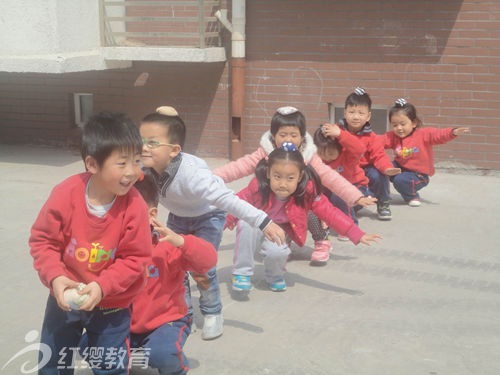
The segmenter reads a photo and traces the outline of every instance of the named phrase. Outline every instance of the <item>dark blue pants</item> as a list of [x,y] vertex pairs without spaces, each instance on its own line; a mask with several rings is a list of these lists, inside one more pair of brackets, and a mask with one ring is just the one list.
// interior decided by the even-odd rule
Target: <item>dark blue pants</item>
[[[360,210],[362,206],[349,207],[346,202],[339,197],[333,193],[329,193],[329,198],[331,203],[338,208],[347,215],[352,218],[352,219],[357,226],[358,221],[356,212]],[[373,194],[367,186],[356,186],[362,192],[364,196],[373,196]]]
[[[117,309],[104,309],[96,308],[91,311],[73,311],[67,312],[59,308],[54,297],[49,295],[47,302],[40,343],[49,346],[51,350],[50,360],[39,370],[39,375],[73,375],[75,366],[74,360],[78,351],[82,334],[84,327],[87,333],[89,346],[86,360],[95,375],[128,375],[129,354],[128,341],[130,322],[130,312],[129,308]],[[44,356],[41,350],[39,357],[40,365],[44,360]]]
[[183,375],[188,373],[188,362],[183,350],[185,342],[191,331],[192,320],[190,315],[183,318],[169,323],[166,323],[151,332],[142,334],[131,334],[131,349],[136,348],[143,348],[149,360],[148,363],[149,367],[158,369],[160,375]]
[[[390,178],[392,182],[394,187],[400,194],[406,202],[408,202],[413,199],[420,199],[418,191],[428,185],[430,179],[428,175],[423,174],[403,169],[401,173]],[[402,168],[395,162],[393,162],[396,168]]]
[[373,166],[368,166],[364,168],[365,174],[369,180],[369,184],[368,185],[369,189],[374,195],[380,203],[390,201],[390,187],[389,178]]
[[[169,213],[167,222],[167,226],[175,232],[179,234],[191,234],[201,238],[209,242],[218,250],[221,240],[226,217],[226,213],[221,210],[215,210],[198,217],[180,217]],[[203,315],[212,314],[219,314],[222,310],[222,305],[218,280],[215,266],[207,272],[210,284],[208,290],[200,290],[200,310]],[[186,301],[188,308],[188,314],[192,315],[193,311],[189,285],[189,281],[186,276],[185,284],[186,294]]]

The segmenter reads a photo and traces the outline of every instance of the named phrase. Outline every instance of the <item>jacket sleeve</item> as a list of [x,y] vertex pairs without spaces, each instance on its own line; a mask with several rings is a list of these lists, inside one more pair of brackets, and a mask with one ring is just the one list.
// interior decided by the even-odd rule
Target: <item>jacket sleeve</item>
[[259,161],[267,156],[265,152],[260,146],[257,150],[250,154],[245,155],[235,161],[230,162],[220,167],[214,169],[213,172],[216,175],[222,178],[225,183],[228,183],[236,180],[250,175],[255,172],[255,168]]
[[147,264],[151,261],[152,248],[150,227],[147,206],[143,199],[140,197],[138,192],[134,191],[134,196],[131,200],[124,218],[123,226],[124,230],[120,239],[113,264],[101,272],[95,281],[99,284],[103,292],[103,297],[110,296],[122,293],[126,291],[140,278],[145,276]]
[[358,161],[358,164],[366,149],[365,145],[356,137],[349,132],[345,130],[341,129],[340,136],[337,138],[343,149],[342,152],[347,154],[348,159],[354,162]]
[[384,148],[384,140],[383,136],[375,135],[371,139],[367,150],[368,158],[368,162],[371,164],[382,173],[387,169],[393,167],[392,163]]
[[424,134],[424,142],[427,144],[434,145],[443,144],[449,142],[457,137],[453,134],[453,128],[422,128],[421,130]]
[[353,220],[330,202],[325,195],[321,194],[315,197],[312,202],[311,211],[323,221],[331,228],[341,235],[346,236],[355,244],[357,245],[362,237],[365,233],[353,222]]
[[61,207],[57,200],[56,195],[63,193],[54,188],[46,202],[41,209],[37,218],[31,228],[31,234],[29,239],[30,253],[33,258],[33,263],[34,267],[37,272],[42,283],[49,288],[53,279],[59,276],[70,276],[62,260],[64,249],[64,242],[63,213],[70,211],[68,207]]
[[184,266],[184,271],[193,271],[197,273],[204,274],[217,265],[217,253],[213,245],[209,242],[201,238],[191,235],[184,235],[184,245],[180,247]]
[[358,189],[337,172],[323,163],[319,156],[316,153],[312,158],[309,163],[320,176],[323,186],[330,190],[346,202],[350,207],[355,206],[355,204],[363,195]]

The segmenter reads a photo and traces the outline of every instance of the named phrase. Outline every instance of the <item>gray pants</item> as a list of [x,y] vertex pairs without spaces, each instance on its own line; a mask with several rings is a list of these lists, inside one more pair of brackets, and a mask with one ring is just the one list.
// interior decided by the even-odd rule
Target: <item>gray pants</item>
[[254,272],[254,256],[258,250],[263,257],[266,282],[271,283],[283,277],[288,256],[291,252],[288,244],[278,245],[268,240],[260,229],[251,226],[242,220],[239,220],[237,225],[236,244],[233,262],[233,274],[237,275],[252,276]]

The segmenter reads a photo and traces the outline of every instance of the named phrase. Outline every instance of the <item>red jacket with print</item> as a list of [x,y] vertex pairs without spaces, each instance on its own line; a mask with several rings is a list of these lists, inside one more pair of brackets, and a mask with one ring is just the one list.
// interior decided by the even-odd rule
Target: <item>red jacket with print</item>
[[431,176],[435,173],[434,160],[433,145],[443,144],[455,138],[453,134],[453,128],[436,128],[429,127],[425,128],[415,128],[413,132],[405,138],[401,138],[393,132],[388,132],[383,135],[384,139],[384,145],[386,149],[392,149],[394,153],[396,162],[403,168],[415,172],[425,174]]

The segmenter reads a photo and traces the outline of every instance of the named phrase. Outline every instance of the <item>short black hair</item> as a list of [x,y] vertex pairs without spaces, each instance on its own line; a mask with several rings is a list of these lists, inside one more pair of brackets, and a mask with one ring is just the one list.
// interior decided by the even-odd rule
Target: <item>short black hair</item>
[[84,125],[82,133],[81,154],[83,161],[88,156],[92,156],[100,167],[111,154],[114,150],[131,150],[135,154],[141,154],[143,146],[142,140],[137,125],[123,113],[113,112],[102,112],[91,117]]
[[183,149],[184,145],[186,136],[186,128],[185,124],[182,119],[178,116],[174,116],[166,115],[155,112],[147,115],[142,119],[142,123],[157,123],[161,124],[165,127],[170,144],[179,144]]
[[142,172],[144,173],[143,178],[139,178],[134,185],[141,195],[149,207],[157,207],[159,203],[159,190],[154,177],[147,169]]

